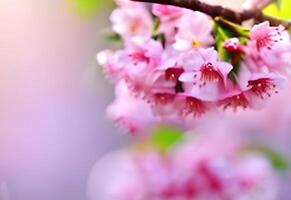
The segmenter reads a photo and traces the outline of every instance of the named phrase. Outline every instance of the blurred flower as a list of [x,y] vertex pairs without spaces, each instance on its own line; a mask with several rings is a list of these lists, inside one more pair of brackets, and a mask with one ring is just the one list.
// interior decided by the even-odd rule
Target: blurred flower
[[149,104],[142,100],[134,97],[128,89],[124,81],[120,82],[116,88],[116,100],[108,107],[107,112],[108,116],[116,122],[120,127],[124,129],[128,132],[135,135],[144,133],[148,131],[152,128],[154,123],[156,122],[150,108]]
[[[247,55],[254,61],[257,66],[258,70],[261,70],[260,67],[265,67],[271,71],[283,71],[287,69],[291,66],[288,59],[291,55],[291,50],[290,37],[288,33],[283,26],[271,27],[269,22],[264,22],[253,27],[250,33],[250,39],[246,48]],[[248,57],[245,59],[249,59]]]
[[189,11],[184,14],[179,23],[178,28],[178,32],[175,38],[176,38],[176,43],[175,41],[174,47],[179,50],[184,50],[186,51],[191,49],[195,49],[199,47],[207,47],[211,45],[214,41],[213,36],[212,38],[211,32],[213,28],[212,22],[209,17],[202,13],[198,12],[195,12]]
[[[166,154],[161,154],[150,148],[141,152],[132,149],[109,155],[98,163],[92,175],[89,187],[90,200],[100,199],[109,200],[117,199],[120,200],[137,199],[144,200],[148,199],[169,200],[182,200],[186,199],[201,200],[214,200],[219,199],[240,200],[244,199],[255,200],[275,200],[277,192],[276,178],[272,169],[268,162],[263,156],[252,154],[242,156],[241,152],[242,144],[234,142],[226,142],[226,138],[219,136],[211,139],[207,136],[200,136],[193,141],[181,144]],[[110,164],[115,167],[106,168]]]
[[113,25],[112,29],[117,33],[119,34],[125,39],[136,36],[145,36],[149,37],[151,33],[152,27],[152,19],[150,15],[150,14],[145,7],[140,4],[129,2],[131,1],[118,1],[120,6],[113,11],[110,17],[111,21]]

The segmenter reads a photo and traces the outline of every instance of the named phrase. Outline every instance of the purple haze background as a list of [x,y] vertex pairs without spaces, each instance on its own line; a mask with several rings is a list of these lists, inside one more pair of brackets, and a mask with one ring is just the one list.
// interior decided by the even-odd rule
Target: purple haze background
[[106,19],[109,11],[99,11],[98,16],[86,17],[78,15],[68,2],[57,0],[44,0],[40,1],[26,0],[0,0],[0,25],[1,29],[0,38],[0,159],[0,182],[5,181],[8,187],[11,200],[78,200],[85,199],[86,185],[91,168],[101,154],[116,148],[126,141],[129,137],[118,134],[112,122],[105,117],[105,111],[106,107],[112,99],[113,90],[105,79],[101,70],[96,67],[95,56],[96,52],[105,47],[102,37],[102,29],[107,28]]

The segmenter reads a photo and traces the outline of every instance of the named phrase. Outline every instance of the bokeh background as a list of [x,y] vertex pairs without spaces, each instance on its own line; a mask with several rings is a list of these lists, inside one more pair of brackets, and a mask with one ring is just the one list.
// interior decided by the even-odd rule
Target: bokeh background
[[[11,200],[84,200],[86,195],[86,185],[91,170],[95,162],[105,153],[119,148],[132,140],[131,136],[123,135],[105,115],[106,106],[113,100],[113,90],[111,86],[105,79],[101,69],[96,65],[95,56],[99,50],[110,47],[112,44],[106,40],[106,35],[110,30],[108,17],[113,6],[112,0],[0,0],[0,182],[6,182],[5,190],[9,195]],[[211,2],[239,8],[242,0],[212,0]]]
[[0,124],[0,183],[5,180],[11,200],[85,200],[85,195],[87,179],[94,162],[104,153],[119,146],[129,140],[127,136],[116,134],[116,129],[111,121],[105,118],[106,105],[113,99],[113,92],[109,84],[105,80],[102,72],[96,65],[95,56],[98,50],[107,47],[105,36],[109,27],[107,19],[112,3],[106,1],[74,0],[70,1],[56,0],[0,0]]

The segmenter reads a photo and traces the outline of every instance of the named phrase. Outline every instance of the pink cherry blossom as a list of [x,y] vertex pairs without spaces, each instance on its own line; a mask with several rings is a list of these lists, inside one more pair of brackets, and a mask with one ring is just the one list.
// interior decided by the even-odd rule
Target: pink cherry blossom
[[270,26],[269,22],[264,22],[253,27],[250,33],[250,40],[246,48],[247,55],[251,57],[256,62],[260,62],[267,67],[270,71],[279,70],[283,71],[291,66],[288,61],[288,57],[291,56],[291,45],[289,35],[285,30],[283,26],[273,27]]
[[281,75],[268,72],[254,73],[250,73],[243,65],[241,70],[246,72],[240,72],[245,73],[244,77],[238,77],[237,79],[238,83],[228,88],[228,91],[226,91],[221,95],[221,99],[218,104],[224,108],[224,109],[231,108],[235,111],[239,108],[244,108],[242,109],[251,108],[258,108],[262,107],[263,101],[275,94],[276,94],[283,88],[286,83],[286,78]]
[[124,77],[126,73],[126,69],[124,65],[122,64],[126,58],[127,57],[124,51],[121,51],[113,52],[109,50],[105,50],[103,51],[98,53],[97,56],[97,61],[99,65],[101,65],[108,79],[109,79],[114,82],[117,82]]
[[127,73],[125,77],[126,81],[132,92],[138,95],[146,96],[147,90],[151,88],[153,84],[153,79],[152,74],[155,69],[161,64],[162,54],[162,46],[159,42],[152,40],[145,40],[142,38],[135,38],[135,40],[128,45],[125,51],[126,51],[127,56],[124,61],[124,65],[127,70]]
[[179,116],[184,117],[190,116],[193,117],[199,117],[206,113],[210,108],[210,103],[208,103],[199,99],[186,94],[187,93],[184,93],[177,95],[176,104],[177,111]]
[[[130,133],[135,135],[144,133],[150,130],[155,122],[155,120],[149,105],[144,101],[140,99],[133,97],[126,84],[123,80],[116,86],[116,100],[108,107],[107,112],[108,116],[114,121],[122,128],[126,131]],[[142,110],[142,115],[140,115],[140,110]]]
[[232,90],[232,93],[228,94],[227,97],[221,98],[223,99],[218,102],[218,105],[223,107],[224,111],[225,110],[229,108],[233,110],[233,111],[237,111],[240,108],[246,109],[247,108],[252,107],[252,103],[248,97],[246,93],[239,88],[234,89],[236,90]]
[[119,34],[125,39],[127,39],[136,36],[150,36],[152,28],[152,19],[150,15],[150,14],[146,8],[140,5],[138,6],[122,6],[115,9],[112,13],[110,17],[111,21],[113,25],[112,27],[113,31]]
[[213,25],[211,21],[208,16],[199,12],[192,12],[188,11],[190,12],[185,12],[185,13],[179,22],[178,31],[178,32],[176,36],[176,41],[174,45],[175,48],[179,50],[184,50],[186,51],[191,49],[195,49],[198,47],[207,47],[213,44],[214,40],[211,34],[212,28],[213,30]]
[[264,99],[270,97],[271,97],[272,94],[278,93],[278,90],[283,88],[286,82],[286,78],[280,75],[275,74],[271,73],[256,73],[254,74],[253,74],[251,79],[248,82],[248,86],[250,90],[251,93],[262,99]]
[[139,93],[142,88],[146,86],[147,82],[146,76],[152,72],[161,62],[162,46],[160,43],[153,40],[146,40],[143,38],[136,38],[129,42],[124,50],[121,50],[114,53],[110,51],[103,51],[97,55],[97,59],[99,63],[103,68],[109,78],[115,82],[117,82],[122,79],[126,79],[131,86],[132,92]]
[[185,88],[187,93],[192,96],[199,99],[209,101],[216,101],[221,91],[225,85],[228,75],[233,68],[230,64],[225,62],[219,61],[217,52],[214,49],[210,48],[208,49],[199,49],[198,51],[194,50],[186,54],[183,58],[183,63],[184,63],[183,67],[185,71],[180,77],[179,80],[186,84]]

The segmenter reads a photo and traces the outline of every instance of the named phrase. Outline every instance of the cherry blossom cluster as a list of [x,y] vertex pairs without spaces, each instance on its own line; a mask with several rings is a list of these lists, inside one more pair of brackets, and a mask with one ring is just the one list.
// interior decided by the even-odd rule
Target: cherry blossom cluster
[[144,150],[134,149],[122,151],[114,154],[109,155],[98,162],[91,177],[90,187],[91,192],[90,196],[92,200],[99,199],[138,200],[156,199],[161,200],[212,200],[216,199],[247,200],[275,200],[277,196],[277,179],[272,168],[267,160],[262,156],[258,154],[242,154],[243,145],[235,142],[227,143],[222,136],[209,138],[205,135],[185,144],[181,144],[167,153],[162,154],[150,148]]
[[[116,0],[118,6],[113,12],[110,18],[113,25],[113,31],[121,37],[124,49],[115,51],[107,50],[100,52],[97,56],[98,61],[103,67],[108,78],[115,84],[125,83],[132,97],[145,102],[151,107],[151,112],[158,118],[172,117],[177,118],[185,118],[202,115],[212,110],[234,110],[250,108],[252,109],[260,107],[264,101],[281,90],[286,81],[290,64],[288,60],[291,56],[291,49],[290,36],[283,26],[273,27],[267,22],[255,25],[250,29],[227,22],[223,24],[217,22],[201,12],[195,12],[187,9],[164,5],[154,4],[154,5],[132,2],[128,0]],[[127,107],[131,108],[131,102],[127,101]],[[140,109],[140,115],[145,114]],[[122,119],[115,119],[125,123]]]

